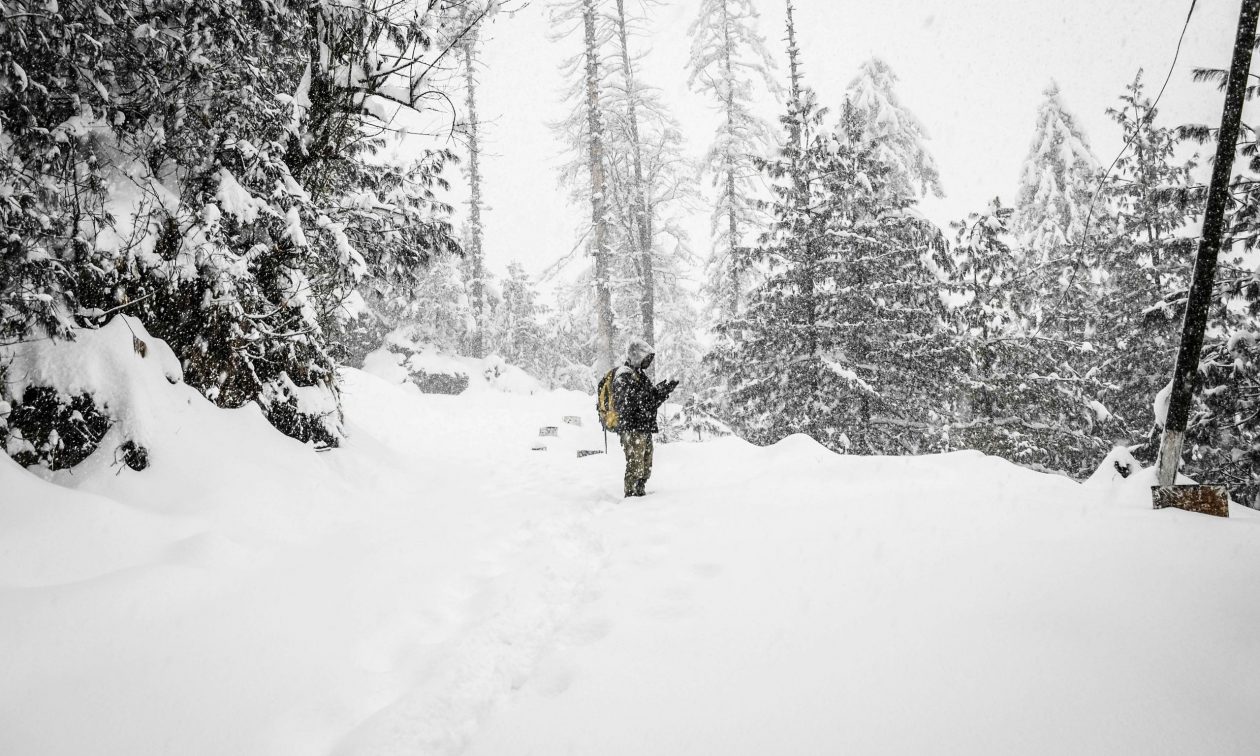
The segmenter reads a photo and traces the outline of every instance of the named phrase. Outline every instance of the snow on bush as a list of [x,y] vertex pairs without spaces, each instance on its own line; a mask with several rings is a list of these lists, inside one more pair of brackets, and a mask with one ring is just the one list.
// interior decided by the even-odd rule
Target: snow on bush
[[120,315],[98,330],[76,329],[74,341],[45,339],[23,342],[0,349],[0,369],[4,370],[0,396],[13,407],[8,416],[5,443],[6,451],[22,465],[44,464],[53,470],[73,466],[94,452],[98,446],[112,443],[119,458],[137,470],[146,467],[150,432],[159,420],[149,398],[166,386],[182,381],[181,364],[166,343],[152,337],[137,319]]
[[490,355],[481,359],[450,354],[425,341],[409,338],[403,328],[388,335],[385,345],[365,357],[363,370],[392,383],[412,383],[423,393],[438,394],[459,394],[469,391],[492,390],[516,394],[538,394],[544,391],[542,384],[519,367],[509,364],[499,355]]

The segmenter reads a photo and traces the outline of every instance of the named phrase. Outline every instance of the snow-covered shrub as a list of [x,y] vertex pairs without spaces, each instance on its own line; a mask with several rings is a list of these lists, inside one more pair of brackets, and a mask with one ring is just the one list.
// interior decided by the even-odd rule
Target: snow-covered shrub
[[701,441],[723,436],[733,435],[731,429],[718,418],[719,406],[709,392],[694,394],[687,398],[676,413],[666,413],[663,429],[672,440],[692,440]]
[[411,338],[414,332],[409,329],[400,329],[390,335],[384,346],[368,355],[364,361],[364,370],[392,383],[411,383],[424,393],[443,394],[460,394],[467,390],[491,390],[509,393],[534,394],[544,391],[544,384],[520,368],[493,354],[481,359],[448,353],[424,341]]
[[24,466],[42,465],[54,470],[73,467],[93,453],[111,425],[110,418],[98,408],[91,395],[85,393],[74,396],[68,396],[49,386],[27,386],[19,399],[12,403],[5,430],[4,449],[13,460]]
[[149,463],[149,438],[160,421],[152,397],[181,381],[182,372],[176,356],[164,342],[153,337],[138,320],[120,315],[100,329],[76,329],[71,340],[34,340],[0,348],[0,402],[12,406],[2,430],[5,451],[18,463],[60,469],[77,465],[102,447],[119,462],[140,470]]
[[456,395],[462,393],[469,387],[470,379],[466,373],[453,371],[449,372],[429,372],[420,367],[415,367],[410,370],[410,381],[418,387],[423,393]]
[[[1023,267],[1028,258],[1009,243],[1011,210],[995,198],[986,210],[953,224],[956,244],[934,257],[942,282],[942,298],[948,304],[943,326],[946,336],[939,359],[945,366],[935,399],[944,420],[938,427],[942,449],[977,449],[1034,469],[1067,472],[1078,477],[1087,476],[1110,445],[1110,437],[1120,430],[1098,398],[1106,388],[1090,368],[1097,357],[1095,347],[1087,341],[1081,313],[1093,311],[1094,291],[1077,286],[1066,293]],[[1045,307],[1047,295],[1058,301],[1059,307]]]

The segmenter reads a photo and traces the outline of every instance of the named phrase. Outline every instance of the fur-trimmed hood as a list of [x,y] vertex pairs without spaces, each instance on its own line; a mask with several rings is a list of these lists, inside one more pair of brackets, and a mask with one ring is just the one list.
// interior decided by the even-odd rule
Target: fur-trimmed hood
[[627,348],[627,354],[626,363],[632,367],[639,368],[643,366],[644,361],[655,353],[655,348],[642,339],[631,339]]

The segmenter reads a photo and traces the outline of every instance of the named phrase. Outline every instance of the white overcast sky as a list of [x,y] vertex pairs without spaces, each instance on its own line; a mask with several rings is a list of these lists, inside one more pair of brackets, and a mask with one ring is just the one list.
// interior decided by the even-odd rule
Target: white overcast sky
[[[1105,112],[1141,66],[1152,98],[1167,72],[1191,0],[880,0],[796,0],[798,32],[806,81],[824,104],[836,109],[860,62],[874,55],[885,59],[900,78],[897,94],[926,127],[946,192],[944,200],[925,199],[919,207],[941,225],[984,207],[995,194],[1012,203],[1042,91],[1053,78],[1103,164],[1109,163],[1123,143]],[[548,41],[547,4],[541,0],[506,0],[516,12],[499,14],[485,29],[478,103],[484,125],[487,262],[498,273],[514,259],[536,274],[572,248],[589,206],[570,206],[555,177],[560,148],[549,127],[572,103],[560,103],[559,61],[580,49],[581,39]],[[1222,96],[1211,86],[1190,81],[1193,67],[1227,67],[1240,0],[1198,0],[1174,75],[1159,106],[1163,124],[1218,121]],[[708,101],[686,89],[687,33],[699,0],[668,0],[651,10],[654,20],[642,78],[663,91],[683,129],[689,153],[699,158],[707,147],[716,121]],[[785,69],[783,0],[759,0],[760,28],[783,73]],[[696,253],[709,252],[707,211],[700,211],[691,226]]]

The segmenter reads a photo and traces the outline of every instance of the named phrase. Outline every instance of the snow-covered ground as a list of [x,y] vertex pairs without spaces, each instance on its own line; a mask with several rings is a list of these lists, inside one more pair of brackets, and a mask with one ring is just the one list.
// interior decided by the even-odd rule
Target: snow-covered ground
[[[1227,520],[1151,508],[1144,480],[1079,484],[971,453],[915,458],[839,458],[802,436],[760,449],[734,439],[660,446],[649,498],[622,501],[619,453],[577,459],[576,449],[601,447],[590,397],[569,393],[426,396],[365,372],[346,370],[349,443],[321,454],[273,432],[255,409],[215,410],[190,388],[153,380],[146,431],[153,467],[136,474],[102,451],[74,470],[40,479],[0,455],[0,755],[695,754],[941,753],[1256,754],[1260,748],[1260,513],[1235,507]],[[559,438],[538,439],[541,425],[559,425]],[[587,428],[563,425],[564,415],[580,415]]]

